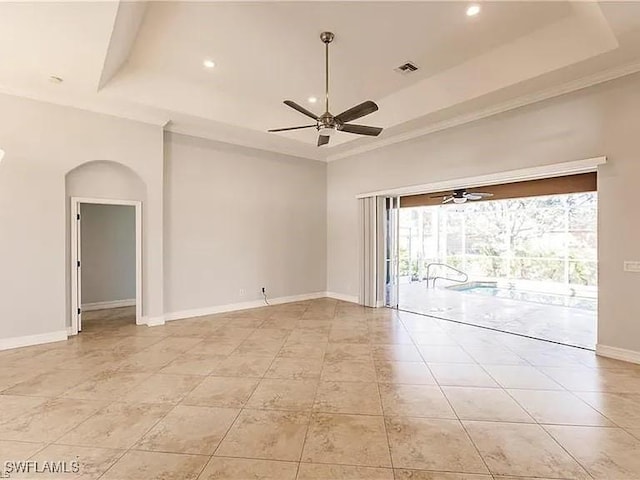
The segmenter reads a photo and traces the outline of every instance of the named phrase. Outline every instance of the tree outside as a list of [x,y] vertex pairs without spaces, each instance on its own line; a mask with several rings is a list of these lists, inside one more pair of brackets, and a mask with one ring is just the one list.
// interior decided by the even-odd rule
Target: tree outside
[[406,280],[417,281],[425,278],[427,265],[433,262],[445,263],[465,271],[473,279],[496,279],[512,281],[547,282],[551,290],[554,286],[572,289],[597,287],[597,192],[582,193],[490,201],[468,202],[460,205],[450,204],[433,206],[402,208],[400,212],[400,275]]

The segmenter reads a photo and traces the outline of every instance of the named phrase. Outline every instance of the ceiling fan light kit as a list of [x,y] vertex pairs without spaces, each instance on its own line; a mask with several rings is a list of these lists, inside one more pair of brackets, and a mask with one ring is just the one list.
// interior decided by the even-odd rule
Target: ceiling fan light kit
[[452,202],[456,204],[463,204],[469,201],[475,201],[484,199],[492,197],[494,195],[491,193],[479,192],[469,192],[465,189],[457,189],[451,192],[442,195],[436,195],[431,198],[438,198],[442,197],[443,199],[442,203],[445,204]]
[[335,36],[332,32],[322,32],[320,36],[321,41],[325,44],[325,111],[322,115],[318,116],[300,105],[290,100],[285,100],[284,104],[304,115],[315,120],[316,124],[292,127],[288,127],[268,130],[268,132],[279,132],[312,128],[316,128],[319,134],[317,145],[319,147],[328,144],[331,137],[336,131],[341,131],[353,134],[369,136],[377,136],[382,132],[383,128],[362,125],[350,124],[349,122],[370,114],[378,110],[378,106],[372,101],[366,101],[347,110],[335,116],[330,113],[329,108],[329,44],[334,40]]

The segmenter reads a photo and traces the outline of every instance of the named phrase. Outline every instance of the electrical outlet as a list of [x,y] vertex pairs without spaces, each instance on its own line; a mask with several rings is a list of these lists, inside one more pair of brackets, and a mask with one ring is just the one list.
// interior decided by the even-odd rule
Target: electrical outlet
[[261,291],[263,294],[266,293],[266,287],[261,287]]
[[246,295],[246,290],[244,288],[240,288],[239,291],[239,296],[243,297],[244,296]]
[[629,272],[640,273],[640,261],[624,261],[624,271]]

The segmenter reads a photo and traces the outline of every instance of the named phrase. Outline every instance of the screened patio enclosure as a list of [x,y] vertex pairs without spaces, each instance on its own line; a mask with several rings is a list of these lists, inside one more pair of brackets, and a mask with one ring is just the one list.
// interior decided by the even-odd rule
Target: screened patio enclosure
[[413,206],[400,209],[399,234],[400,308],[420,313],[582,347],[594,348],[596,339],[597,293],[597,192],[580,192],[575,193],[504,199],[456,204]]

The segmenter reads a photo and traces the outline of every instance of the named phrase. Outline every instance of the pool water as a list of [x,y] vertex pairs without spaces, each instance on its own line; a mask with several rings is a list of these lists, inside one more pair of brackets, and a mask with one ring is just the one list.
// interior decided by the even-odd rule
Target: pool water
[[597,299],[593,298],[564,295],[540,292],[520,290],[488,286],[474,286],[467,288],[459,288],[457,290],[467,293],[524,301],[528,302],[562,306],[593,311],[597,311]]

